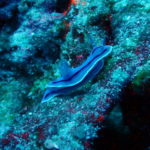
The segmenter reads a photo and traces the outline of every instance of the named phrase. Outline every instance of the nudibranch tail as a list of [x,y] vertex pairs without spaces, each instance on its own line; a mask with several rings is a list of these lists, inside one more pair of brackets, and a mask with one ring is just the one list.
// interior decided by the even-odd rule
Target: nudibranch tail
[[41,102],[43,103],[48,101],[52,99],[53,98],[58,95],[57,93],[53,92],[53,90],[49,88],[45,91],[45,92]]

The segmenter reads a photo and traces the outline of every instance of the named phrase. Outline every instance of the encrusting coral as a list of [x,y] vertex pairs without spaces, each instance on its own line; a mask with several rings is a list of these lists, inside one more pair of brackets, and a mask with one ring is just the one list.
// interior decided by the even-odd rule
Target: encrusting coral
[[[0,89],[1,96],[0,101],[1,110],[0,139],[0,148],[3,149],[29,149],[49,149],[53,148],[63,150],[75,150],[91,149],[91,140],[97,136],[97,131],[100,131],[103,126],[102,124],[112,104],[117,103],[125,87],[130,81],[135,88],[149,81],[149,62],[150,56],[149,51],[150,47],[150,43],[149,39],[150,35],[150,20],[149,16],[150,6],[147,0],[138,0],[134,1],[124,0],[119,1],[113,0],[104,1],[102,0],[46,0],[26,0],[16,1],[18,0],[8,3],[0,2],[0,14],[4,10],[8,10],[9,17],[0,18],[2,21],[0,24],[0,39],[2,39],[0,43],[0,61],[1,65],[0,70]],[[55,97],[48,102],[43,104],[40,103],[48,81],[59,77],[58,65],[60,60],[65,59],[69,62],[72,67],[76,67],[83,63],[90,53],[94,46],[102,45],[104,43],[113,47],[111,54],[105,60],[105,65],[95,79],[89,82],[73,93],[68,95]]]

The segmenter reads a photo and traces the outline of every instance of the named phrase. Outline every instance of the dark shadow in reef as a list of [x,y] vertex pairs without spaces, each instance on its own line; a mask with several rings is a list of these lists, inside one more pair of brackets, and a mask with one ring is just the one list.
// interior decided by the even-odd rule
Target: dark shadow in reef
[[149,111],[150,105],[150,91],[149,93],[150,85],[150,81],[146,82],[144,86],[142,85],[139,87],[131,87],[131,83],[126,86],[123,91],[121,97],[121,102],[113,107],[105,121],[103,122],[104,128],[102,129],[98,132],[98,137],[100,138],[97,138],[92,141],[93,145],[92,149],[97,150],[101,149],[102,150],[145,150],[149,148],[150,144],[149,140],[150,138],[150,115]]
[[10,27],[11,27],[12,31],[12,32],[16,30],[18,27],[20,23],[19,21],[18,12],[19,14],[18,9],[18,4],[19,0],[1,0],[0,5],[0,30],[3,29],[4,31],[3,27],[7,28]]
[[68,10],[70,4],[70,0],[56,0],[56,12],[62,13]]

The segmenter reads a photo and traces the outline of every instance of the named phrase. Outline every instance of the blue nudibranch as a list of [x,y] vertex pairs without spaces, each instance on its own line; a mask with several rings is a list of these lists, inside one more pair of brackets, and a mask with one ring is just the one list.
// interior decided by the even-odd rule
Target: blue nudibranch
[[45,92],[43,97],[42,102],[44,102],[48,101],[54,97],[59,95],[63,95],[71,92],[82,85],[86,82],[90,80],[94,77],[95,77],[98,72],[100,71],[103,66],[104,62],[104,58],[109,55],[112,50],[112,46],[108,46],[100,46],[93,49],[90,55],[87,59],[81,66],[74,68],[69,67],[67,61],[63,61],[63,62],[61,65],[60,71],[62,76],[54,81],[48,83],[47,88]]

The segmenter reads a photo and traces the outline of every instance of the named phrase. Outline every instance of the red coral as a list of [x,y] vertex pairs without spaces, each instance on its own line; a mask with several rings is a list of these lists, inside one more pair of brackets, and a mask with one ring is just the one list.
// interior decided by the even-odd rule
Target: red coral
[[104,115],[100,115],[96,120],[96,122],[102,122],[104,119]]
[[37,127],[38,134],[37,135],[39,140],[45,139],[44,138],[44,132],[42,128],[43,127],[39,127],[38,129]]
[[2,139],[2,144],[4,145],[8,145],[10,142],[10,140],[8,139]]
[[29,133],[28,132],[24,132],[23,134],[22,132],[22,137],[23,139],[28,140],[29,136]]

